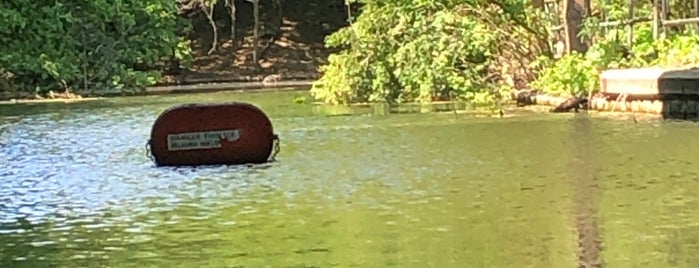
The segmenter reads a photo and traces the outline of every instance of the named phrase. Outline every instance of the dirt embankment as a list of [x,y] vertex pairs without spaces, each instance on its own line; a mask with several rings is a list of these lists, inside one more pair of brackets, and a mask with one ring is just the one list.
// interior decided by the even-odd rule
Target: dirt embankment
[[[237,16],[235,38],[232,38],[230,18],[224,5],[216,6],[214,17],[217,25],[218,35],[216,49],[209,54],[213,41],[213,30],[203,12],[194,12],[191,16],[193,30],[189,37],[192,42],[193,60],[190,65],[178,74],[166,76],[158,86],[177,84],[188,84],[222,82],[243,82],[309,80],[317,79],[319,75],[319,67],[327,62],[328,55],[334,51],[324,47],[324,39],[328,35],[347,25],[347,15],[343,0],[320,1],[298,0],[284,0],[282,6],[281,21],[270,1],[261,1],[261,29],[260,48],[264,48],[256,65],[253,60],[254,47],[253,28],[253,8],[250,2],[243,0],[236,1]],[[271,36],[275,36],[273,42],[268,42]]]
[[[346,8],[343,0],[282,0],[281,19],[271,1],[261,1],[260,13],[260,51],[257,65],[253,59],[254,28],[253,7],[248,0],[235,0],[236,10],[235,35],[231,31],[231,22],[228,10],[223,1],[216,6],[213,16],[217,26],[217,47],[209,53],[213,43],[213,29],[204,13],[197,9],[188,13],[193,29],[188,35],[192,50],[192,61],[175,72],[165,75],[157,85],[148,89],[146,94],[163,94],[175,92],[205,92],[208,88],[198,84],[230,83],[218,86],[228,89],[244,88],[248,89],[266,86],[268,82],[275,82],[273,87],[306,83],[319,77],[319,67],[326,63],[328,56],[335,50],[326,48],[324,44],[325,37],[348,25]],[[55,101],[77,101],[93,94],[82,92],[75,94],[68,92],[50,92],[47,97],[27,92],[0,92],[0,98],[14,104],[20,100],[30,100],[34,102]],[[110,94],[102,93],[98,95],[122,95],[118,93]],[[187,89],[178,85],[190,85]]]

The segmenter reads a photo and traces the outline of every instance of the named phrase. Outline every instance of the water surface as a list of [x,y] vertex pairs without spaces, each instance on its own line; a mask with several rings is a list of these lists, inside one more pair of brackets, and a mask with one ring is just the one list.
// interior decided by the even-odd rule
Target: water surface
[[[76,104],[0,105],[0,267],[699,267],[699,168],[697,124],[677,122],[639,122],[595,118],[586,115],[519,114],[511,118],[475,118],[456,114],[423,114],[327,116],[308,106],[292,102],[304,92],[226,93],[119,98]],[[152,122],[163,110],[180,102],[245,101],[258,105],[270,116],[283,144],[277,162],[249,167],[156,168],[144,153]]]

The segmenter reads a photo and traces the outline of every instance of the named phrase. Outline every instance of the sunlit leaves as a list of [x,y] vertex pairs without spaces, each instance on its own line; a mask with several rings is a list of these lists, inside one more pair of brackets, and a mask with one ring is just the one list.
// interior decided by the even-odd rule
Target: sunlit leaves
[[598,70],[593,61],[587,59],[583,56],[575,52],[565,56],[548,68],[544,69],[541,73],[538,80],[533,83],[534,87],[552,95],[567,97],[572,96],[579,96],[584,95],[592,89],[597,87],[598,81]]
[[[599,72],[606,69],[654,67],[677,67],[696,66],[699,62],[699,39],[694,32],[693,25],[685,28],[670,29],[658,39],[654,39],[651,23],[638,23],[633,26],[633,44],[628,44],[629,33],[628,26],[620,26],[606,29],[598,26],[605,15],[607,21],[624,20],[629,20],[627,1],[615,0],[606,1],[598,0],[594,2],[596,7],[591,17],[586,21],[585,30],[585,35],[595,37],[593,44],[585,55],[576,54],[568,55],[557,61],[548,61],[548,67],[538,77],[533,86],[547,93],[557,95],[584,95],[591,91],[599,90]],[[670,1],[671,12],[675,18],[690,16],[688,11],[681,8],[689,9],[685,1]],[[642,2],[638,2],[634,10],[636,18],[648,17],[652,12],[651,2]]]
[[[448,0],[364,0],[363,12],[351,26],[341,30],[325,39],[328,46],[342,48],[346,51],[331,57],[328,65],[323,67],[323,77],[313,86],[312,93],[316,98],[329,103],[340,103],[358,101],[398,102],[429,101],[445,98],[473,99],[480,95],[492,93],[493,82],[486,78],[498,52],[499,43],[508,30],[494,31],[498,23],[505,23],[519,17],[524,25],[528,21],[522,1],[507,2]],[[481,12],[499,19],[482,18]]]
[[[3,45],[3,54],[0,58],[0,68],[15,75],[15,86],[33,90],[36,85],[45,90],[57,90],[56,86],[58,81],[66,81],[67,86],[83,88],[83,83],[87,82],[89,87],[100,89],[110,89],[122,87],[133,88],[153,83],[153,75],[132,70],[135,64],[141,62],[149,65],[172,55],[173,49],[178,49],[181,38],[175,35],[177,24],[175,0],[149,0],[143,1],[129,0],[109,1],[105,0],[87,1],[63,1],[47,3],[39,1],[18,0],[9,5],[0,5],[0,17],[5,24],[0,31],[0,41]],[[179,55],[187,53],[184,49]]]

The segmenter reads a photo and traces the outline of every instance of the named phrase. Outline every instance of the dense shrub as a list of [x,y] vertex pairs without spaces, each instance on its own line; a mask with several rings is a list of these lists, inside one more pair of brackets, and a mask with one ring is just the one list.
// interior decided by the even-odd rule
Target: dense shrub
[[542,42],[534,37],[538,34],[545,37],[543,19],[538,23],[532,18],[536,13],[527,14],[527,10],[519,0],[509,3],[502,1],[424,1],[416,0],[372,1],[366,0],[362,13],[351,26],[343,29],[327,38],[327,46],[344,48],[341,52],[329,57],[329,64],[323,67],[323,77],[312,87],[312,93],[316,98],[328,103],[365,102],[396,102],[427,101],[458,98],[474,100],[478,99],[485,100],[511,89],[503,85],[503,80],[519,71],[513,64],[527,65],[535,58]]
[[580,96],[599,90],[599,75],[602,70],[622,68],[636,68],[656,66],[657,67],[682,68],[699,64],[699,37],[693,34],[679,33],[661,37],[655,40],[652,37],[652,32],[649,26],[641,28],[636,32],[638,37],[634,40],[635,44],[629,49],[624,43],[610,37],[595,43],[585,55],[575,53],[567,55],[556,61],[548,60],[547,66],[533,83],[532,87],[539,89],[548,94],[563,96]]
[[0,31],[0,44],[3,44],[0,56],[0,71],[4,76],[4,87],[0,90],[10,90],[41,91],[83,87],[104,89],[137,88],[154,83],[159,72],[147,72],[138,66],[150,66],[174,55],[175,50],[189,49],[181,44],[184,40],[176,35],[176,29],[183,27],[176,11],[176,2],[171,0],[67,1],[41,1],[13,0],[0,3],[0,17],[4,23]]
[[[450,1],[399,0],[385,1],[365,0],[363,12],[352,25],[330,36],[327,40],[327,46],[344,48],[341,52],[330,57],[329,64],[322,68],[323,76],[312,88],[312,94],[318,99],[327,103],[362,102],[366,101],[393,102],[428,101],[457,98],[494,104],[509,95],[508,91],[531,88],[538,89],[550,94],[563,96],[584,95],[599,87],[598,75],[602,70],[611,68],[690,65],[697,63],[697,39],[694,35],[682,34],[683,28],[671,28],[665,37],[654,40],[649,22],[634,25],[634,45],[630,48],[626,43],[628,31],[625,25],[604,30],[596,26],[604,15],[610,20],[628,20],[627,1],[616,0],[610,1],[594,0],[592,14],[587,19],[582,35],[594,45],[584,54],[572,53],[555,60],[547,43],[551,40],[546,27],[552,26],[551,18],[538,9],[525,5],[531,1],[514,0]],[[673,16],[684,17],[690,16],[686,1],[673,0],[671,4]],[[635,11],[637,17],[646,17],[652,15],[651,2],[637,3]]]

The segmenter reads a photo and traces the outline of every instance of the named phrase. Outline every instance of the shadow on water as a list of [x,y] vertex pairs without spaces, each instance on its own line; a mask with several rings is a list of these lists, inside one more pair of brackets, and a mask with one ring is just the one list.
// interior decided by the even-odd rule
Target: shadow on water
[[575,216],[575,227],[578,237],[578,268],[599,268],[604,267],[601,256],[602,244],[598,220],[598,201],[600,193],[600,186],[597,181],[598,179],[595,152],[595,134],[593,131],[593,124],[587,115],[578,115],[572,121],[572,157],[568,176],[570,178],[573,189],[573,197],[574,203],[573,212]]

